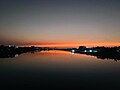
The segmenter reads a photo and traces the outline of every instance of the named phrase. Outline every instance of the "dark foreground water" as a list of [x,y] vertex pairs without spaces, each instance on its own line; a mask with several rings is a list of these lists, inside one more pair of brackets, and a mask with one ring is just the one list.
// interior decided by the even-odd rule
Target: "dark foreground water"
[[56,89],[63,88],[74,88],[72,89],[78,88],[86,90],[93,90],[91,89],[99,90],[97,89],[104,90],[111,90],[109,89],[118,90],[116,89],[120,90],[120,61],[108,60],[106,60],[98,59],[92,56],[90,56],[79,54],[73,54],[69,52],[59,51],[43,51],[39,52],[33,53],[28,53],[20,55],[14,58],[0,58],[0,90],[11,90],[16,89],[14,90],[22,89],[20,90],[26,89],[30,89],[37,90],[34,88],[39,88],[39,90],[45,88],[49,89],[52,88],[58,88]]

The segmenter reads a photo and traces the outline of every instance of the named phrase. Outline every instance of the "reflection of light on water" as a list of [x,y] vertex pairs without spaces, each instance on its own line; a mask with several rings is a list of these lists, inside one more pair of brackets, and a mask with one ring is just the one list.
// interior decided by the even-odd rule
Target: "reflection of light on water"
[[15,57],[18,57],[18,54],[16,54]]
[[72,52],[72,54],[76,54],[74,53]]
[[67,55],[71,54],[71,52],[67,52],[58,50],[52,50],[46,51],[47,50],[39,52],[37,53],[41,54],[45,54],[43,55],[51,54],[58,55],[59,54],[64,55],[65,54],[69,54]]

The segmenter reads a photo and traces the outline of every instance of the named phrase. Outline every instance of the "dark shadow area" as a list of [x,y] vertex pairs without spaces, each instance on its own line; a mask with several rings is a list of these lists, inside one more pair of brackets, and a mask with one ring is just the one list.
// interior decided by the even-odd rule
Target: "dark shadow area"
[[119,82],[120,78],[117,77],[119,77],[118,75],[120,74],[103,75],[105,74],[95,73],[79,73],[75,74],[62,72],[47,72],[49,71],[29,72],[27,71],[23,73],[23,71],[19,72],[16,72],[9,74],[9,76],[6,75],[2,77],[0,83],[2,87],[0,88],[3,89],[10,89],[14,90],[23,89],[21,90],[28,89],[46,89],[70,89],[70,88],[74,89],[93,90],[115,90],[120,88],[119,86]]

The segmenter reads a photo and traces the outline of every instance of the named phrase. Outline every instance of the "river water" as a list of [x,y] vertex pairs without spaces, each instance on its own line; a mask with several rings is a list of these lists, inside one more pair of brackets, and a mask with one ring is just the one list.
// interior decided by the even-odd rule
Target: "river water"
[[106,90],[110,88],[111,89],[118,89],[120,85],[120,61],[116,61],[108,59],[97,59],[96,57],[92,56],[85,55],[81,54],[75,54],[70,52],[51,50],[53,51],[43,51],[32,53],[25,53],[20,55],[13,58],[0,58],[0,83],[1,89],[14,89],[16,90],[20,88],[36,88],[34,87],[41,88],[82,88],[97,89]]

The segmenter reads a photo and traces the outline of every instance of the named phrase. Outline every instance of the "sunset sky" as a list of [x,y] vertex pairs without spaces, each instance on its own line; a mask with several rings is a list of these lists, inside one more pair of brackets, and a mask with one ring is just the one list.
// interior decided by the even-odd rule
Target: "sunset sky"
[[67,47],[76,47],[80,45],[91,46],[116,46],[120,45],[120,0],[0,0],[0,44],[4,44],[25,45],[34,45],[45,46],[60,47],[58,46]]

